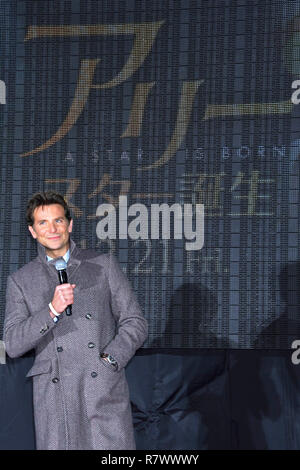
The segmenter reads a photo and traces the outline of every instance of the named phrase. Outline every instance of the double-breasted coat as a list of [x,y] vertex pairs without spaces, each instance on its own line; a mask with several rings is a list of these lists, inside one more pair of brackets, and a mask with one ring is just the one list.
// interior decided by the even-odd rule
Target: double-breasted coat
[[[53,261],[47,262],[44,247],[38,243],[38,257],[8,277],[4,337],[6,351],[11,358],[18,357],[35,348],[35,361],[27,376],[33,378],[34,413],[37,449],[135,449],[135,444],[128,388],[124,368],[130,359],[146,339],[147,325],[131,287],[114,256],[110,254],[100,254],[93,250],[81,250],[70,240],[70,257],[67,268],[68,282],[76,284],[71,316],[61,315],[56,324],[50,316],[48,304],[52,300],[58,277]],[[100,357],[101,351],[110,354],[117,362],[117,369]]]

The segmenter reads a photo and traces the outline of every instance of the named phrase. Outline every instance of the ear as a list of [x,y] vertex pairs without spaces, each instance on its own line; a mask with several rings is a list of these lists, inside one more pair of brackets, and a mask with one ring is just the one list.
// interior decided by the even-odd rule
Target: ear
[[73,220],[72,218],[69,224],[68,231],[70,233],[71,233],[73,228]]
[[33,238],[36,239],[37,237],[36,233],[32,226],[28,226],[28,228]]

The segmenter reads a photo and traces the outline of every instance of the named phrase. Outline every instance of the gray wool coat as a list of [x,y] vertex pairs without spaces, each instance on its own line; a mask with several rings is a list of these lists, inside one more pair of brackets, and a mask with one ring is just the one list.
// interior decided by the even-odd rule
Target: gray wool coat
[[[113,255],[98,253],[92,250],[81,250],[71,239],[70,254],[67,270],[69,282],[76,284],[71,316],[61,315],[58,323],[53,323],[48,307],[59,279],[53,261],[47,262],[44,247],[38,244],[38,257],[8,277],[4,337],[7,354],[12,358],[19,357],[34,347],[36,355],[34,364],[26,376],[33,377],[34,412],[37,449],[67,450],[76,449],[105,449],[112,450],[135,449],[135,444],[128,388],[124,368],[135,352],[145,341],[147,334],[147,325],[131,287]],[[98,355],[102,352],[112,355],[118,364],[117,370]]]

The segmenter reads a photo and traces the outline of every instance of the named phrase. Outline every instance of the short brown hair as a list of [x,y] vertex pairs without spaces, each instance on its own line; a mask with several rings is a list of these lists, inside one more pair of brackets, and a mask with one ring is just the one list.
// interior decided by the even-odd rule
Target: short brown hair
[[58,193],[53,191],[41,192],[43,191],[35,193],[28,202],[26,210],[26,220],[28,225],[33,226],[34,222],[33,214],[36,208],[46,205],[57,204],[61,205],[64,209],[66,218],[70,222],[72,218],[70,212],[68,205],[62,195]]

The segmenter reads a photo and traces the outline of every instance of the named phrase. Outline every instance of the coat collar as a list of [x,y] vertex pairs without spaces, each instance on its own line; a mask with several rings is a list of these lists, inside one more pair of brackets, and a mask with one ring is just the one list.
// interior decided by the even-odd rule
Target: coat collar
[[[70,275],[78,268],[81,263],[80,254],[80,250],[76,245],[74,241],[70,238],[70,258],[68,262],[67,272]],[[58,259],[62,259],[62,257],[57,258],[52,260],[48,262],[47,260],[45,247],[38,242],[38,261],[50,267],[50,266],[54,268],[55,270],[55,263]]]

